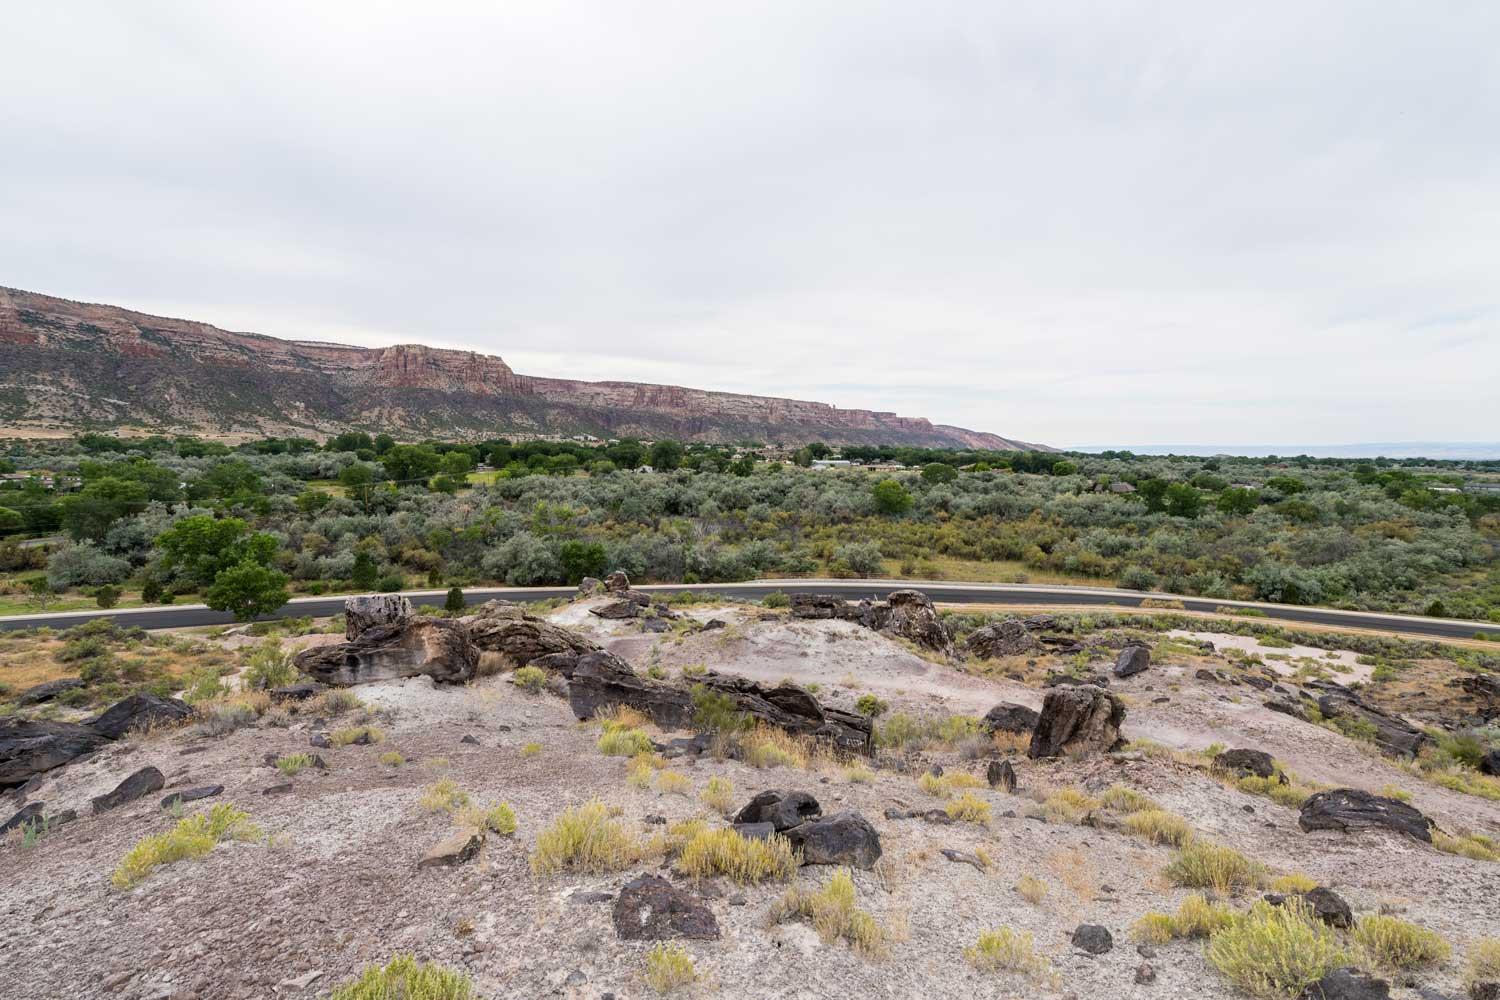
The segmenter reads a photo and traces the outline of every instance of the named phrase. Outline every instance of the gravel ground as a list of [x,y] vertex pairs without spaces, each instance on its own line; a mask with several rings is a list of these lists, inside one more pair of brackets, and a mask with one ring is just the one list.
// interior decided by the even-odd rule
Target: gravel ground
[[[0,845],[0,996],[7,998],[312,998],[398,951],[468,970],[483,997],[644,998],[644,944],[616,940],[608,903],[579,902],[576,893],[614,890],[660,861],[610,875],[534,878],[526,859],[539,831],[567,806],[600,796],[642,835],[652,813],[676,821],[706,812],[695,799],[629,788],[625,761],[597,753],[597,726],[577,724],[559,697],[526,696],[498,676],[457,688],[436,688],[426,679],[361,687],[359,695],[385,718],[385,744],[320,750],[330,769],[284,778],[261,758],[308,749],[308,726],[249,728],[212,741],[185,729],[118,746],[59,772],[32,796],[53,811],[72,807],[84,817],[26,850],[14,836]],[[1172,852],[1107,829],[1044,823],[1025,817],[1029,790],[1073,784],[1095,792],[1122,781],[1150,794],[1206,834],[1282,870],[1307,872],[1345,895],[1358,913],[1387,908],[1443,934],[1457,956],[1415,983],[1457,997],[1462,949],[1478,936],[1500,933],[1500,868],[1380,835],[1302,834],[1294,811],[1239,792],[1177,762],[1131,754],[1053,762],[1017,761],[1022,795],[979,790],[995,815],[989,827],[884,819],[887,806],[936,807],[913,778],[927,764],[982,771],[952,751],[937,751],[910,774],[884,769],[868,784],[852,784],[842,771],[758,770],[730,760],[673,761],[699,792],[712,775],[730,778],[741,802],[765,788],[800,788],[815,794],[827,812],[853,808],[872,820],[886,853],[874,872],[854,872],[859,899],[896,937],[883,961],[862,958],[840,944],[825,944],[804,924],[770,922],[781,884],[742,888],[714,880],[700,886],[722,928],[720,941],[687,943],[703,979],[684,996],[737,998],[1094,996],[1129,999],[1237,997],[1207,966],[1196,943],[1159,947],[1151,985],[1134,982],[1140,957],[1127,928],[1147,910],[1173,909],[1183,895],[1159,874]],[[1040,704],[1040,693],[1017,682],[979,678],[920,658],[895,643],[844,622],[749,622],[737,619],[733,634],[654,640],[664,666],[699,662],[772,682],[786,676],[821,683],[836,702],[872,690],[899,706],[976,714],[1000,699]],[[1133,705],[1125,730],[1189,750],[1215,741],[1267,749],[1308,779],[1374,788],[1394,780],[1442,824],[1495,829],[1500,807],[1418,782],[1329,731],[1265,711],[1245,690],[1196,682],[1187,668],[1157,667],[1117,686]],[[215,783],[269,835],[269,842],[221,844],[208,858],[165,866],[128,893],[111,888],[109,874],[133,842],[174,824],[152,796],[99,817],[87,816],[88,800],[146,763],[160,767],[173,787]],[[418,870],[415,862],[450,829],[449,818],[420,808],[423,789],[446,776],[481,801],[509,801],[520,821],[513,838],[490,836],[478,859],[458,868]],[[1056,974],[1043,982],[979,973],[961,957],[980,931],[1002,925],[1030,931]],[[1114,934],[1114,950],[1094,958],[1069,946],[1080,922],[1101,923]],[[994,862],[987,872],[944,859],[940,849],[985,850]],[[1043,879],[1048,895],[1032,906],[1013,889],[1023,874]],[[821,885],[833,870],[808,866],[797,884]],[[408,759],[399,769],[378,763],[393,748]],[[635,639],[611,624],[612,642]]]

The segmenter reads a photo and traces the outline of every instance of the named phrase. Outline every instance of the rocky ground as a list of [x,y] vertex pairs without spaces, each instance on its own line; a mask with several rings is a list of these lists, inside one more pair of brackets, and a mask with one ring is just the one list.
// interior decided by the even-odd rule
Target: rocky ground
[[[1031,816],[1048,791],[1071,787],[1096,795],[1122,783],[1188,820],[1199,835],[1241,851],[1278,873],[1301,872],[1346,898],[1356,914],[1393,913],[1437,932],[1454,948],[1449,960],[1408,973],[1384,971],[1394,997],[1462,997],[1463,958],[1474,941],[1500,933],[1500,864],[1451,855],[1386,830],[1302,832],[1298,810],[1239,790],[1211,772],[1198,752],[1214,743],[1267,751],[1307,785],[1400,790],[1444,831],[1500,834],[1500,803],[1437,786],[1331,728],[1265,708],[1268,693],[1242,680],[1260,667],[1184,636],[1159,637],[1148,668],[1108,684],[1127,711],[1122,734],[1139,748],[1031,760],[1023,739],[927,741],[852,761],[817,756],[809,766],[762,767],[711,753],[677,755],[666,763],[688,780],[687,794],[663,794],[627,782],[629,760],[599,752],[600,724],[578,721],[558,673],[541,692],[525,693],[490,652],[485,676],[443,685],[428,677],[376,678],[353,689],[367,708],[340,716],[276,708],[221,736],[194,722],[126,736],[0,799],[0,820],[31,802],[47,817],[74,810],[80,818],[27,839],[16,829],[0,843],[0,996],[20,998],[323,997],[364,967],[404,952],[469,972],[481,997],[646,998],[645,957],[653,942],[622,939],[614,914],[621,889],[644,872],[664,875],[711,912],[718,938],[684,940],[700,979],[681,996],[755,998],[1012,996],[1198,998],[1244,996],[1207,965],[1201,941],[1139,947],[1129,928],[1146,911],[1172,911],[1188,893],[1162,876],[1174,850],[1127,835],[1105,814],[1079,824]],[[681,608],[661,632],[643,631],[639,616],[605,619],[591,613],[614,597],[574,602],[545,616],[635,667],[673,679],[702,667],[772,685],[788,679],[838,710],[869,693],[888,703],[885,717],[980,716],[1001,701],[1041,709],[1048,674],[1110,671],[1123,640],[1092,654],[1041,646],[975,663],[961,649],[932,651],[845,618],[804,619],[750,605]],[[888,932],[886,954],[868,957],[775,914],[787,884],[686,880],[660,855],[610,874],[535,876],[527,862],[539,834],[567,807],[600,798],[642,839],[689,817],[726,822],[698,799],[712,777],[730,780],[736,808],[768,789],[810,792],[825,815],[854,810],[875,828],[883,854],[870,870],[852,869],[858,902]],[[132,889],[115,888],[110,875],[137,841],[219,801],[243,808],[263,835],[157,869]],[[454,866],[418,864],[454,827],[450,815],[423,807],[423,794],[444,778],[480,802],[509,802],[519,822],[513,835],[488,834],[476,856]],[[973,791],[992,811],[988,824],[887,817],[943,807],[918,781],[931,767],[983,777],[993,760],[1009,759],[1018,778],[1015,794],[985,783]],[[1036,976],[979,971],[963,957],[980,932],[1001,926],[1029,932],[1050,969]],[[160,770],[164,787],[95,816],[91,802],[146,766]],[[324,733],[361,722],[383,732],[380,744],[320,747]],[[174,791],[222,784],[222,793],[174,811],[158,804]],[[1108,929],[1112,947],[1095,955],[1071,943],[1083,923]],[[314,752],[326,764],[287,777],[265,759]],[[822,887],[840,867],[808,864],[794,884]],[[287,648],[330,647],[338,636],[285,638]],[[1043,883],[1045,895],[1031,903],[1015,887],[1026,876]],[[648,728],[660,745],[691,733]],[[943,851],[988,858],[988,866],[950,860]],[[1312,658],[1308,651],[1265,648],[1261,653]],[[208,639],[232,649],[233,634]]]

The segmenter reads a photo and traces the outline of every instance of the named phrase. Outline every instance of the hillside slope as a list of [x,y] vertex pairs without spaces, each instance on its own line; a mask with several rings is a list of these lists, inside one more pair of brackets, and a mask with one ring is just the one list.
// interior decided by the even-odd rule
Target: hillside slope
[[790,444],[820,439],[832,444],[894,444],[1010,450],[1038,447],[992,435],[877,411],[840,409],[824,403],[628,382],[590,382],[519,375],[499,357],[413,345],[372,348],[285,340],[254,334],[229,332],[204,323],[157,317],[111,306],[87,304],[0,287],[0,337],[5,363],[0,369],[0,423],[14,433],[110,428],[210,434],[317,433],[360,427],[410,435],[583,434],[710,441],[763,440]]

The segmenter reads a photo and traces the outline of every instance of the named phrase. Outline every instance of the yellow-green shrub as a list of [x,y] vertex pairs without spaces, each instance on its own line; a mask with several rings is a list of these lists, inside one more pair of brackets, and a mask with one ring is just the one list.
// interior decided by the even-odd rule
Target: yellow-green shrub
[[850,871],[842,870],[835,873],[829,884],[820,891],[796,888],[789,890],[781,901],[776,915],[778,919],[789,917],[808,920],[825,943],[843,939],[857,952],[870,955],[881,954],[885,949],[885,932],[872,915],[856,906],[856,891]]
[[1181,846],[1191,841],[1194,835],[1193,827],[1182,817],[1168,811],[1157,809],[1146,809],[1126,816],[1122,822],[1127,831],[1155,843],[1173,846]]
[[367,968],[358,979],[339,987],[333,991],[330,1000],[473,1000],[477,997],[471,980],[464,973],[446,968],[434,963],[420,963],[411,954],[396,957],[384,967],[374,966]]
[[991,972],[1002,971],[1019,973],[1031,976],[1040,976],[1049,972],[1050,966],[1046,959],[1036,952],[1032,935],[1028,932],[1018,932],[1008,927],[1001,927],[996,929],[982,932],[974,945],[964,951],[965,958],[978,969]]
[[202,857],[211,853],[215,845],[226,839],[248,840],[258,838],[261,832],[249,821],[248,814],[229,803],[219,803],[209,810],[180,820],[171,831],[142,839],[126,854],[113,874],[112,882],[117,889],[129,889],[145,879],[155,868],[178,861]]
[[1172,884],[1192,888],[1210,888],[1223,894],[1235,894],[1244,889],[1258,886],[1264,878],[1264,867],[1230,848],[1204,840],[1195,840],[1180,848],[1164,872]]
[[770,879],[785,881],[793,876],[800,865],[800,859],[785,837],[775,833],[763,840],[749,839],[731,828],[703,830],[686,843],[677,861],[678,870],[696,880],[715,875],[724,875],[738,883],[756,883]]
[[700,796],[701,801],[710,808],[723,815],[727,814],[734,810],[735,800],[735,789],[732,780],[722,777],[716,776],[710,778]]
[[1313,916],[1305,903],[1292,898],[1280,907],[1259,901],[1246,914],[1212,936],[1205,951],[1208,962],[1235,985],[1253,995],[1298,997],[1310,985],[1332,970],[1348,963],[1348,957],[1332,931]]
[[1450,946],[1435,932],[1394,917],[1379,915],[1371,915],[1359,919],[1351,933],[1351,939],[1371,963],[1386,969],[1403,970],[1442,961],[1449,956]]
[[529,860],[532,871],[539,875],[549,875],[565,870],[592,873],[618,871],[634,863],[641,856],[641,844],[621,824],[610,818],[608,808],[598,799],[566,810],[539,836]]
[[695,966],[689,953],[678,943],[659,942],[648,952],[646,960],[646,979],[649,986],[657,993],[666,994],[691,984],[696,978]]

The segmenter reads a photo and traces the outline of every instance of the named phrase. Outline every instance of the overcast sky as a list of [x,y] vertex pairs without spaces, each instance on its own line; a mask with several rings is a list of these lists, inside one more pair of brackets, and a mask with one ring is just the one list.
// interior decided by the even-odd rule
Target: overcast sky
[[1482,2],[1100,3],[937,2],[637,3],[117,2],[10,4],[0,65],[0,283],[286,337],[373,344],[420,342],[498,353],[524,374],[658,381],[886,409],[1047,443],[1325,442],[1500,438],[1500,3]]

